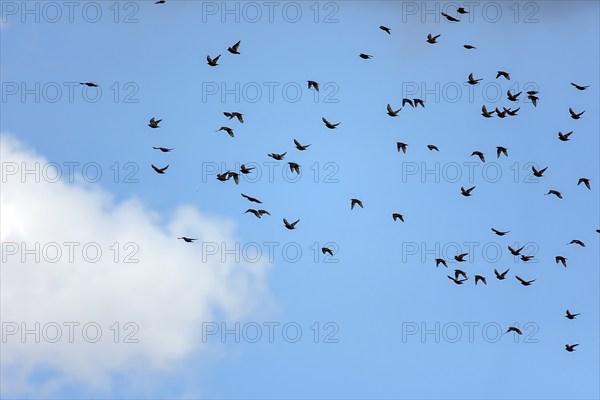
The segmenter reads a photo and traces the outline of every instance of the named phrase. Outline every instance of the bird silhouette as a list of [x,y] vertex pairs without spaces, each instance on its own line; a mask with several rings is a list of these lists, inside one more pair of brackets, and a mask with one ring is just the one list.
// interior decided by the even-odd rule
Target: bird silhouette
[[408,145],[405,143],[401,142],[397,142],[397,150],[398,152],[403,151],[401,152],[406,153],[406,150]]
[[171,148],[157,147],[153,147],[153,149],[160,150],[162,152],[169,152],[175,149]]
[[506,330],[505,334],[510,332],[514,332],[518,334],[518,335],[522,335],[522,334],[521,330],[516,327],[510,326],[512,327],[509,327],[507,331]]
[[243,114],[242,114],[238,112],[223,112],[223,114],[229,118],[230,121],[233,117],[237,118],[240,123],[244,123]]
[[322,250],[322,254],[328,254],[333,257],[333,252],[330,248],[326,247],[322,247],[321,252]]
[[324,117],[322,117],[322,120],[325,124],[327,128],[331,129],[335,129],[340,123],[333,124],[330,122]]
[[431,33],[427,35],[427,39],[426,41],[431,44],[435,44],[437,43],[437,39],[442,35],[439,34],[433,37]]
[[458,7],[457,9],[457,13],[462,14],[468,14],[468,11],[464,10],[466,9],[462,7]]
[[521,252],[524,248],[525,246],[522,247],[517,249],[514,249],[510,246],[508,246],[509,251],[510,251],[513,256],[519,256]]
[[402,108],[397,109],[399,110],[394,111],[389,103],[388,105],[387,103],[387,114],[392,117],[396,117],[398,114],[402,109]]
[[581,118],[581,117],[585,112],[585,110],[579,113],[577,113],[572,110],[572,108],[569,108],[569,111],[571,118],[576,120]]
[[475,186],[474,186],[470,188],[465,190],[464,187],[461,187],[461,194],[466,197],[467,197],[471,196],[471,192],[475,189]]
[[297,172],[295,173],[300,174],[300,165],[294,162],[288,162],[288,164],[290,168],[291,172]]
[[466,49],[476,49],[476,47],[472,45],[468,44],[466,44],[462,46]]
[[558,265],[559,261],[566,269],[567,265],[567,258],[566,258],[562,256],[557,256],[555,257],[555,261]]
[[240,167],[240,172],[244,174],[249,174],[253,169],[254,171],[255,167],[246,167],[245,164],[242,164]]
[[439,152],[439,148],[437,146],[430,144],[426,146],[428,147],[427,148],[431,151],[435,151],[434,150]]
[[268,211],[264,210],[249,209],[244,212],[245,213],[251,213],[260,219],[264,215],[271,215]]
[[494,111],[490,112],[487,109],[485,105],[483,105],[482,108],[482,116],[486,117],[484,118],[489,118],[493,117]]
[[475,284],[476,286],[478,282],[481,281],[486,285],[487,285],[486,278],[483,276],[479,275],[475,275]]
[[403,98],[402,103],[402,107],[403,107],[407,104],[414,108],[415,106],[413,102],[414,101],[409,98]]
[[505,78],[506,80],[510,80],[510,76],[508,72],[502,71],[497,71],[496,79],[497,79],[501,76]]
[[161,119],[156,120],[154,117],[152,117],[149,122],[148,126],[152,128],[159,128],[159,126],[158,124],[163,120]]
[[522,261],[527,262],[533,259],[535,257],[533,256],[521,255],[520,258]]
[[358,199],[354,198],[352,198],[351,201],[351,209],[352,211],[355,206],[356,205],[361,206],[359,207],[364,208],[363,205],[362,201]]
[[518,281],[524,286],[529,286],[536,280],[525,280],[519,277],[520,276],[515,276]]
[[576,319],[577,316],[581,314],[580,313],[574,314],[572,314],[567,308],[565,317],[571,320]]
[[218,65],[218,61],[221,55],[219,55],[216,57],[214,59],[209,56],[211,55],[207,55],[207,62],[209,66],[213,66],[213,67]]
[[466,260],[464,258],[469,254],[467,253],[462,253],[453,257],[458,262],[466,262]]
[[365,59],[370,59],[374,56],[362,53],[360,53],[359,56],[360,58]]
[[191,238],[183,236],[184,237],[180,237],[176,238],[179,239],[183,240],[188,243],[192,243],[194,241],[199,239],[193,238]]
[[561,132],[558,133],[558,136],[559,140],[563,141],[567,141],[571,140],[568,138],[572,135],[573,131],[567,132],[569,133],[564,134]]
[[562,199],[563,198],[561,193],[558,191],[551,189],[544,195],[554,195],[560,199]]
[[455,283],[459,285],[464,284],[462,283],[469,279],[467,278],[460,280],[454,277],[452,277],[448,275],[447,277]]
[[78,84],[83,85],[84,85],[88,87],[98,87],[98,84],[97,84],[93,82],[81,82]]
[[503,231],[505,232],[494,229],[496,228],[491,228],[491,229],[495,234],[499,236],[503,236],[510,232],[511,231]]
[[310,90],[312,86],[318,93],[319,89],[319,85],[316,81],[310,80],[307,81],[309,91]]
[[268,156],[274,159],[279,161],[284,159],[284,156],[288,153],[286,152],[279,154],[276,153],[272,153],[268,154]]
[[241,192],[241,196],[247,199],[251,202],[258,203],[258,204],[262,204],[262,201],[261,201],[256,198],[246,195],[242,193]]
[[473,73],[470,73],[468,77],[468,79],[467,83],[469,83],[471,85],[475,85],[479,83],[482,79],[476,79],[474,78]]
[[494,272],[495,274],[497,279],[500,280],[504,280],[506,276],[510,269],[508,269],[502,273],[500,273],[495,269],[494,268]]
[[453,22],[460,22],[460,20],[454,17],[443,12],[441,12],[441,15],[445,17],[448,21]]
[[290,230],[296,229],[296,224],[300,221],[298,220],[292,223],[290,223],[284,218],[283,217],[283,221],[286,228]]
[[[230,53],[235,54],[240,54],[240,52],[238,50],[239,46],[241,42],[242,41],[239,41],[232,46],[227,49]],[[216,58],[214,61],[216,62]]]
[[397,221],[395,220],[399,219],[403,222],[405,222],[404,220],[404,216],[401,214],[397,213],[393,213],[392,216],[394,221]]
[[588,85],[589,86],[584,86],[576,84],[571,82],[571,85],[575,87],[577,89],[581,91],[585,90],[590,86]]
[[568,243],[568,245],[572,244],[576,244],[580,246],[581,247],[586,247],[585,243],[580,240],[576,239],[572,240]]
[[576,344],[568,345],[570,344],[565,344],[565,347],[566,351],[571,352],[575,351],[575,347],[579,345],[580,344]]
[[471,155],[472,156],[476,155],[477,156],[478,156],[481,161],[484,162],[485,162],[485,154],[480,151],[473,151]]
[[417,108],[419,104],[420,105],[424,108],[425,108],[424,102],[423,100],[418,98],[415,98],[413,99],[414,107]]
[[168,169],[169,165],[165,166],[166,167],[160,168],[157,167],[153,164],[151,164],[151,167],[159,174],[164,174],[167,169]]
[[378,28],[380,29],[391,35],[391,29],[387,27],[382,25]]
[[441,264],[445,266],[447,268],[448,268],[447,264],[445,260],[440,258],[436,258],[435,260],[436,264],[436,268]]
[[303,151],[307,150],[310,145],[311,144],[305,145],[303,145],[299,143],[295,138],[294,141],[293,139],[295,145],[298,150]]
[[232,128],[223,126],[216,131],[215,132],[223,131],[227,132],[229,136],[233,138],[234,136],[234,130]]
[[497,146],[497,158],[499,158],[501,154],[503,154],[507,157],[508,157],[507,148],[501,146]]
[[512,94],[510,90],[508,90],[507,93],[508,100],[514,102],[518,101],[518,98],[522,92],[519,92],[515,94]]
[[577,185],[579,186],[582,182],[587,188],[587,189],[591,190],[590,182],[588,178],[579,178]]

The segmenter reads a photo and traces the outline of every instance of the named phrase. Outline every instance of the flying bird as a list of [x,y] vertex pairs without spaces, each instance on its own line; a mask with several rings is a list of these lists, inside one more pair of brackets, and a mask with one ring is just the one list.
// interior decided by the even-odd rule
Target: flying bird
[[467,197],[471,196],[471,192],[475,189],[475,186],[474,186],[470,188],[466,190],[465,191],[464,187],[461,187],[461,194],[466,197]]
[[537,102],[539,99],[540,98],[535,95],[531,94],[529,94],[528,97],[531,101],[535,108],[537,106]]
[[571,107],[570,109],[569,107],[569,112],[571,116],[571,118],[576,120],[579,119],[580,119],[581,115],[583,115],[585,111],[585,110],[579,113],[574,112]]
[[399,109],[395,111],[392,108],[390,104],[387,104],[387,114],[392,117],[396,117],[401,110],[402,108]]
[[535,280],[536,279],[527,281],[523,279],[518,276],[516,276],[516,279],[524,286],[530,286]]
[[504,111],[500,111],[496,106],[495,111],[499,118],[505,118],[507,113],[506,108]]
[[468,77],[468,79],[467,83],[472,84],[470,85],[475,85],[483,79],[479,78],[481,79],[476,79],[473,77],[473,73],[470,73]]
[[380,30],[387,32],[385,33],[391,34],[391,29],[382,25],[382,26],[379,27],[379,29],[382,29]]
[[549,167],[546,167],[540,170],[537,170],[533,165],[532,167],[532,171],[535,177],[542,177],[544,173],[547,169]]
[[527,262],[534,258],[534,256],[531,256],[521,255],[520,258],[522,261]]
[[253,209],[249,209],[245,211],[244,214],[249,212],[256,216],[256,217],[260,219],[264,214],[271,215],[267,210],[259,210]]
[[501,146],[497,146],[497,158],[499,158],[501,154],[503,154],[507,157],[508,157],[507,150],[507,148]]
[[504,280],[506,276],[510,269],[508,269],[502,273],[500,273],[495,269],[494,268],[494,272],[495,274],[497,279],[500,280]]
[[581,91],[586,90],[589,86],[590,85],[584,86],[582,86],[571,82],[571,85],[575,87],[577,89]]
[[285,152],[281,154],[273,153],[268,154],[268,156],[274,159],[279,161],[284,159],[284,156],[288,153],[286,152]]
[[468,44],[466,44],[462,46],[466,49],[476,49],[476,47],[472,45]]
[[360,53],[359,56],[360,58],[365,59],[369,59],[373,57],[372,55],[364,54],[365,53]]
[[230,137],[234,138],[234,131],[233,129],[228,127],[222,126],[216,131],[214,132],[224,131],[228,133]]
[[238,112],[224,112],[222,113],[230,119],[228,120],[230,120],[235,117],[237,118],[240,123],[242,123],[244,122],[243,118],[243,114],[242,114]]
[[557,256],[555,257],[555,261],[558,265],[559,262],[562,263],[565,268],[567,267],[567,258],[566,258],[563,256]]
[[465,257],[469,254],[467,253],[462,253],[453,257],[458,262],[465,262],[467,261],[463,258]]
[[509,251],[510,251],[513,256],[519,256],[521,252],[524,248],[525,246],[522,247],[518,249],[514,249],[510,246],[508,246]]
[[159,174],[164,174],[167,169],[168,169],[169,165],[165,166],[166,167],[160,168],[157,167],[153,164],[151,164],[151,167]]
[[300,165],[294,162],[288,162],[288,164],[290,168],[291,172],[297,172],[295,173],[300,174]]
[[153,4],[165,4],[166,2],[166,0],[158,0]]
[[[227,49],[230,53],[235,54],[240,54],[240,52],[238,50],[239,46],[241,42],[242,41],[239,41],[232,46]],[[216,62],[216,58],[214,61]]]
[[579,345],[580,344],[576,344],[568,345],[570,344],[565,344],[565,347],[566,351],[571,352],[575,351],[575,347]]
[[518,334],[518,335],[522,335],[522,334],[521,330],[515,327],[511,326],[512,327],[509,327],[507,331],[506,330],[505,334],[510,332],[514,332]]
[[407,104],[408,104],[412,107],[414,108],[415,106],[412,100],[408,98],[403,98],[402,103],[402,107],[403,107]]
[[478,156],[481,161],[484,162],[485,162],[485,157],[483,153],[479,151],[473,151],[471,155],[472,156],[476,155],[477,156]]
[[213,66],[213,67],[218,65],[218,63],[217,63],[221,55],[219,55],[213,59],[213,58],[210,57],[210,55],[207,55],[207,61],[208,65]]
[[491,228],[491,229],[495,234],[499,236],[503,236],[510,232],[511,231],[503,231],[505,232],[494,229],[496,228]]
[[443,12],[441,12],[441,15],[445,17],[448,21],[453,22],[460,22],[460,20],[454,17]]
[[183,237],[179,237],[176,239],[180,239],[183,240],[188,243],[192,243],[194,241],[199,239],[186,237],[185,236]]
[[319,85],[316,81],[310,80],[307,81],[308,85],[308,89],[310,90],[312,86],[318,93],[319,89]]
[[478,281],[482,281],[485,285],[487,285],[486,278],[483,276],[479,275],[475,275],[475,285],[477,285]]
[[497,71],[497,74],[496,79],[497,79],[501,76],[505,78],[506,80],[510,80],[510,74],[504,71]]
[[564,134],[561,132],[558,133],[558,136],[559,140],[563,141],[567,141],[571,140],[569,138],[573,132],[574,131],[571,131],[565,134]]
[[568,244],[570,245],[571,244],[576,244],[582,247],[586,247],[585,243],[580,240],[576,239],[573,239],[575,240],[571,240]]
[[401,214],[397,213],[393,213],[392,216],[394,221],[397,221],[395,220],[399,219],[403,222],[405,222],[404,220],[404,216]]
[[303,145],[299,143],[295,138],[294,141],[293,139],[295,145],[298,150],[303,151],[307,150],[307,149],[310,145],[311,144],[305,145]]
[[325,124],[327,128],[331,129],[335,129],[340,123],[333,124],[330,122],[324,117],[322,117],[322,120]]
[[321,252],[322,250],[322,254],[328,254],[333,257],[333,252],[330,248],[324,247],[322,247]]
[[169,152],[175,149],[171,148],[157,147],[153,147],[153,149],[160,150],[162,152]]
[[428,147],[427,148],[431,151],[435,151],[434,150],[439,152],[439,150],[437,146],[430,144],[426,146]]
[[466,14],[469,12],[465,10],[466,9],[462,7],[458,7],[457,9],[457,13],[462,14]]
[[284,217],[283,220],[284,224],[287,229],[291,230],[295,229],[296,224],[300,221],[298,220],[292,223],[289,223]]
[[152,128],[159,128],[159,126],[158,124],[163,120],[161,119],[156,120],[154,117],[152,117],[149,122],[148,126]]
[[262,201],[261,201],[256,198],[246,195],[242,193],[241,192],[241,196],[247,199],[251,202],[258,203],[258,204],[262,204]]
[[445,260],[440,258],[436,258],[435,263],[436,261],[436,268],[441,264],[445,266],[447,268],[448,268],[447,264]]
[[484,118],[489,118],[493,117],[494,111],[490,112],[487,109],[485,105],[483,105],[482,108],[482,116],[486,117]]
[[245,164],[242,164],[240,167],[240,172],[244,174],[248,174],[256,167],[246,167]]
[[413,100],[414,104],[414,107],[418,107],[416,106],[421,105],[424,109],[425,107],[424,102],[423,100],[418,98],[414,98]]
[[510,90],[508,90],[507,93],[508,100],[511,101],[515,102],[518,101],[518,98],[522,92],[519,92],[515,94],[512,94]]
[[544,195],[554,195],[560,199],[562,199],[563,198],[561,193],[558,191],[551,189]]
[[355,206],[356,205],[361,206],[359,207],[364,208],[363,205],[362,201],[358,199],[352,198],[351,201],[351,209],[352,211]]
[[86,85],[88,87],[97,87],[99,86],[95,83],[91,82],[81,82],[78,84],[82,85]]
[[442,35],[439,34],[433,37],[431,33],[427,35],[427,39],[426,41],[431,44],[435,44],[437,43],[437,39]]
[[591,190],[590,183],[590,182],[588,178],[579,178],[577,185],[580,185],[582,182],[587,188],[587,189]]
[[227,179],[233,178],[234,181],[237,186],[239,183],[239,175],[238,173],[229,171]]
[[402,150],[403,153],[406,153],[406,149],[408,145],[405,143],[401,142],[397,142],[397,151],[400,152]]
[[508,109],[504,107],[503,108],[505,113],[506,113],[510,116],[516,116],[518,111],[520,110],[520,107],[514,110],[511,110],[509,107]]
[[571,320],[575,319],[576,317],[577,316],[581,314],[579,313],[575,314],[571,314],[571,313],[567,308],[565,317]]

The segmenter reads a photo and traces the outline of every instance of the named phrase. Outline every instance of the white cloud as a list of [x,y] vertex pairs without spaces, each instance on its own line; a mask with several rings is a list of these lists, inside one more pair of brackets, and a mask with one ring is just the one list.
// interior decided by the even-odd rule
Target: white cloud
[[[258,303],[268,301],[265,284],[268,266],[263,263],[248,264],[220,263],[213,257],[203,264],[200,244],[188,244],[175,238],[183,234],[194,235],[201,240],[230,243],[234,241],[234,222],[205,216],[192,206],[180,206],[164,226],[159,215],[147,209],[141,201],[134,199],[119,203],[97,185],[39,182],[22,182],[18,175],[5,177],[1,192],[0,234],[4,252],[8,243],[26,242],[28,248],[56,241],[64,252],[58,263],[36,262],[31,254],[23,264],[19,255],[2,254],[6,259],[1,268],[1,322],[27,322],[30,329],[37,320],[43,325],[49,322],[80,322],[75,329],[74,343],[68,343],[68,327],[62,326],[63,338],[54,344],[45,342],[35,343],[31,334],[23,344],[19,335],[10,336],[2,346],[0,362],[2,367],[2,393],[7,396],[51,396],[66,385],[84,385],[96,393],[111,393],[111,374],[137,375],[145,382],[144,374],[170,373],[191,354],[202,350],[201,324],[214,318],[216,312],[222,318],[237,319],[251,316]],[[25,148],[12,136],[4,134],[0,136],[2,163],[47,163],[44,158]],[[74,262],[70,262],[65,242],[98,243],[103,252],[98,263],[85,262],[81,253],[82,245],[74,249]],[[138,343],[115,343],[110,326],[117,321],[121,323],[121,342],[124,334],[123,323],[131,321],[139,325]],[[104,332],[98,343],[90,344],[83,339],[80,328],[87,322],[97,322]],[[123,258],[128,252],[121,247],[128,242],[134,242],[139,246],[138,263],[123,263]],[[44,387],[35,387],[29,381],[42,367],[54,371],[51,379],[44,380]],[[120,262],[115,263],[110,247],[115,241],[121,245]]]

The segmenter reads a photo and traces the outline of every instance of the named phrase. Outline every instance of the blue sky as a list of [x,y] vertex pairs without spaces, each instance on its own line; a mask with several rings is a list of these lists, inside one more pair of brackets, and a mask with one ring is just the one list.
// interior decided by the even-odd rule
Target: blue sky
[[[58,22],[51,23],[40,2],[40,23],[28,15],[23,23],[21,3],[4,2],[1,30],[2,131],[51,162],[99,163],[104,176],[96,183],[76,183],[85,190],[106,192],[114,206],[135,198],[160,232],[167,232],[180,207],[192,206],[216,226],[232,227],[228,233],[239,245],[279,243],[260,294],[252,312],[224,312],[217,301],[208,323],[297,323],[304,331],[300,342],[288,343],[277,330],[274,342],[221,341],[217,335],[187,354],[174,356],[163,370],[128,359],[101,370],[110,378],[95,387],[57,364],[25,376],[26,386],[6,386],[18,363],[2,362],[3,398],[368,398],[599,398],[599,389],[599,211],[599,11],[598,2],[488,2],[460,3],[473,12],[454,25],[439,16],[440,10],[456,16],[455,7],[439,2],[364,2],[360,1],[276,3],[272,22],[263,2],[256,23],[247,3],[226,3],[233,14],[224,14],[225,2],[169,1],[161,6],[148,2],[121,2],[117,21],[110,2],[98,2],[102,15],[97,23],[86,22],[77,8],[71,24],[65,7]],[[471,256],[460,266],[471,278],[461,287],[446,279],[458,263],[436,269],[432,249],[445,249],[448,262],[456,253],[454,243]],[[255,181],[219,182],[211,171],[233,169],[236,163],[258,163],[262,176]],[[462,326],[462,337],[456,342],[418,334],[403,339],[403,329],[427,326]],[[482,326],[502,327],[531,322],[533,327],[515,343],[511,333],[496,341],[483,338]],[[97,82],[103,92],[98,102],[85,101],[78,84],[70,103],[65,82]],[[386,116],[386,103],[397,109],[410,88],[418,87],[426,108],[404,107],[397,118]],[[302,177],[295,183],[283,178],[284,162],[274,163],[266,154],[287,152],[286,159],[302,165]],[[243,211],[256,205],[241,198],[240,192],[260,198],[272,215],[259,220]],[[505,247],[528,243],[538,262],[518,263]],[[517,117],[482,118],[480,106],[521,108]],[[188,230],[171,235],[168,251],[197,252],[204,245],[179,243],[175,237],[200,234]],[[335,243],[337,263],[315,262],[313,251],[328,242]],[[505,91],[540,90],[537,108],[522,94],[518,103],[507,102]],[[136,183],[114,182],[110,166],[118,163],[121,174],[131,161]],[[173,335],[166,340],[202,342],[202,327],[197,323],[184,339]],[[289,262],[280,249],[289,243],[303,251],[298,262]],[[325,323],[337,325],[336,343],[322,343]],[[544,177],[530,182],[530,163],[548,168]],[[39,82],[41,101],[28,94],[22,101],[21,84],[33,89]],[[322,84],[318,101],[305,85],[309,78]],[[222,111],[244,112],[245,124],[224,118]],[[301,220],[294,232],[284,229],[281,219]],[[511,269],[505,282],[494,278],[493,269]],[[293,138],[312,145],[306,153],[294,149]],[[255,296],[232,291],[225,295],[245,302]],[[471,71],[482,83],[470,89],[465,83]],[[536,280],[530,288],[519,285],[513,275]],[[215,130],[223,125],[235,128],[235,139]],[[361,198],[366,208],[349,210],[352,197]],[[206,65],[207,55],[222,55],[216,68]],[[486,166],[470,155],[475,149],[486,153]],[[160,130],[146,125],[150,117],[163,118]],[[42,88],[63,90],[56,103]],[[470,198],[460,196],[460,187],[477,186]],[[326,129],[320,117],[342,124],[335,130]],[[554,263],[556,254],[568,257],[568,269]],[[473,274],[485,275],[489,285],[474,285]],[[573,130],[570,142],[559,142],[556,134]],[[473,342],[468,341],[466,323],[476,323]],[[229,54],[226,49],[240,39],[240,55]],[[572,322],[563,317],[567,308],[582,315]],[[311,328],[316,321],[320,327],[319,343],[314,343]],[[496,145],[508,148],[509,157],[495,157]],[[591,192],[576,183],[580,177],[590,178]],[[585,112],[580,120],[570,119],[568,108]],[[428,33],[442,35],[434,46],[425,42]],[[88,311],[91,319],[104,301],[100,297]],[[495,79],[498,69],[510,72],[511,80]],[[409,144],[406,154],[396,152],[397,140]],[[562,191],[564,199],[544,195],[550,188]],[[175,147],[171,154],[158,153],[152,146]],[[564,343],[581,343],[574,353],[565,352]],[[171,165],[162,177],[149,167]],[[219,242],[219,237],[202,233],[202,242]],[[506,237],[496,237],[489,228],[511,231]],[[406,223],[392,221],[391,213],[403,213]],[[590,85],[587,91],[577,91],[569,82]],[[585,241],[586,248],[565,244],[574,239]],[[146,306],[130,308],[132,321]],[[160,271],[167,276],[174,265],[167,262]],[[171,295],[185,297],[184,289],[175,287]],[[268,179],[268,165],[275,166],[275,178]],[[392,28],[391,36],[378,29],[380,24]],[[441,152],[430,152],[425,145],[436,144]],[[372,60],[360,60],[358,53],[372,54]],[[532,330],[535,343],[522,342]],[[140,341],[152,335],[141,327]],[[123,23],[129,12],[137,22]],[[297,9],[302,10],[298,22],[292,23]],[[185,267],[202,268],[201,256],[195,264]],[[12,284],[3,276],[3,290]]]

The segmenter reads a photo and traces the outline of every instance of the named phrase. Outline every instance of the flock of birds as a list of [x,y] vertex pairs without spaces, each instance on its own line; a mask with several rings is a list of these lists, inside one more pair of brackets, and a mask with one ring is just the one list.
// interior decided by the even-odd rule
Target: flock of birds
[[[232,179],[236,185],[239,184],[239,174],[250,174],[254,168],[242,164],[238,172],[229,170],[217,175],[216,179],[223,182]],[[483,104],[481,116],[491,118],[495,115],[500,118],[517,116],[520,107],[514,109],[505,107],[489,111]],[[413,108],[425,107],[425,100],[403,98],[401,108],[395,109],[387,103],[387,116],[396,117],[407,104]],[[456,268],[453,275],[447,277],[456,284],[461,285],[469,279],[465,271]],[[522,254],[524,247],[515,249],[508,245],[510,253],[524,262],[532,260],[534,256]],[[235,111],[222,113],[230,120],[236,119],[240,124],[244,123],[243,113]],[[267,210],[250,208],[243,213],[249,213],[260,219],[265,215],[271,215]],[[526,91],[529,100],[536,108],[539,99],[537,90]],[[218,67],[221,54],[214,57],[207,55],[207,64],[211,67]],[[511,102],[518,102],[522,92],[512,93],[508,89],[506,98]],[[297,229],[298,220],[291,222],[283,217],[283,226],[289,230]],[[239,49],[241,42],[239,41],[226,49],[230,54],[241,55]],[[579,120],[586,111],[576,112],[570,106],[568,110],[572,120]],[[516,279],[522,286],[531,286],[536,279],[524,279],[515,274]],[[341,122],[332,123],[323,116],[322,121],[327,129],[336,129]],[[307,151],[311,144],[302,144],[294,138],[294,145],[298,151]],[[287,162],[292,173],[301,174],[301,166],[294,162]],[[216,132],[226,132],[231,138],[235,137],[234,129],[223,125]],[[461,194],[466,197],[472,196],[476,186],[468,188],[460,187]],[[471,72],[465,81],[471,85],[478,85],[482,78],[475,78]],[[508,149],[497,145],[496,150],[497,159],[502,155],[508,158]],[[548,167],[538,169],[532,166],[533,176],[542,178]],[[567,268],[567,258],[558,254],[555,258],[555,263]],[[425,42],[436,45],[441,34],[434,35],[428,34]],[[360,199],[352,198],[349,205],[352,211],[356,206],[363,208],[363,203]],[[487,285],[486,277],[477,273],[474,277],[475,286],[480,283]],[[281,153],[269,153],[268,156],[278,161],[284,160],[287,152]],[[499,280],[505,280],[510,268],[501,273],[494,268],[495,277]],[[147,125],[156,130],[162,120],[152,117]],[[566,133],[558,132],[559,141],[569,141],[573,131]],[[307,80],[308,89],[319,91],[319,83],[313,80]],[[396,142],[397,152],[406,153],[408,144],[401,142]],[[485,164],[485,153],[475,149],[470,156],[476,156]],[[242,197],[255,204],[262,204],[262,201],[254,197],[241,193]],[[587,189],[591,190],[589,178],[581,177],[576,185],[584,184]],[[456,262],[466,262],[467,252],[453,256]],[[497,71],[496,78],[511,79],[510,74],[505,71]],[[551,188],[546,195],[553,195],[562,200],[562,192]],[[442,12],[442,16],[451,22],[459,23],[460,19]],[[170,165],[161,168],[152,164],[151,167],[159,174],[164,174]],[[589,86],[570,82],[577,91],[587,90]],[[567,308],[565,317],[570,320],[575,319],[580,313],[572,313]],[[392,219],[404,222],[404,214],[392,213]],[[522,331],[511,325],[505,333],[513,332],[522,336]],[[506,236],[509,232],[491,228],[493,233],[498,236]],[[435,261],[437,268],[440,264],[448,268],[446,260],[438,257]],[[586,247],[583,241],[575,239],[567,244]],[[163,147],[153,147],[153,149],[166,153],[175,149]],[[569,352],[574,351],[578,344],[566,344],[565,349]],[[184,236],[177,238],[188,243],[193,243],[196,239]],[[333,250],[324,246],[321,253],[333,256]],[[371,60],[374,55],[359,53],[360,59]],[[460,15],[468,14],[466,8],[460,7],[455,11]],[[477,49],[473,44],[462,45],[467,51]],[[440,151],[436,145],[430,144],[426,147],[431,151]],[[385,26],[379,26],[381,30],[391,35],[391,29]],[[154,4],[164,4],[167,0],[159,0]],[[81,83],[82,85],[95,86],[92,82]],[[595,231],[600,233],[600,229]]]

